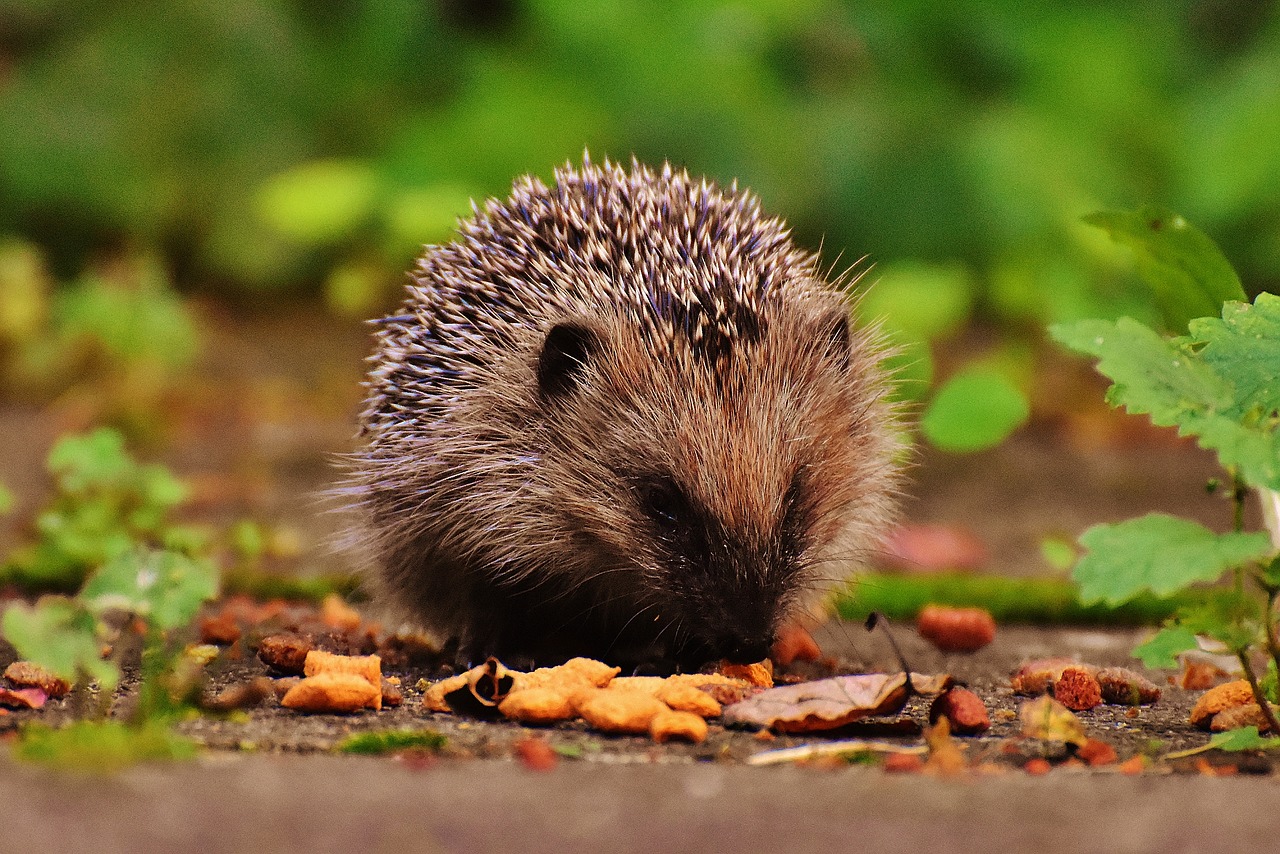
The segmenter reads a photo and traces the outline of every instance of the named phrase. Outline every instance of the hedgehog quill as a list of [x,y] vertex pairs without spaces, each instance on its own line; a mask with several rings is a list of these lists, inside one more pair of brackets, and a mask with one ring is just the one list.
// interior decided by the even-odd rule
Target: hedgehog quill
[[687,667],[718,658],[752,662],[765,657],[780,625],[843,583],[881,535],[893,514],[900,447],[879,346],[874,334],[852,323],[843,283],[826,280],[815,254],[796,247],[782,221],[763,215],[753,194],[692,178],[682,170],[590,161],[558,169],[550,186],[531,176],[516,182],[510,197],[476,206],[453,243],[428,247],[414,266],[400,310],[378,323],[361,426],[366,445],[353,463],[353,485],[384,593],[412,618],[455,645],[461,662],[491,655],[548,664],[578,654],[620,663],[663,661]]

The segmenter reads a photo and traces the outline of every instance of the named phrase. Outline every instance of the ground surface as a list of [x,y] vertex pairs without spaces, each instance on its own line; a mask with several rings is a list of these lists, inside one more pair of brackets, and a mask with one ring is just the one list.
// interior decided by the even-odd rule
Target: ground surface
[[[761,851],[1273,851],[1280,784],[1272,775],[1213,778],[1185,772],[1124,777],[1113,771],[1059,770],[1035,779],[1020,772],[959,779],[893,776],[866,767],[751,768],[741,761],[754,752],[801,742],[784,737],[766,745],[746,733],[716,731],[704,746],[654,746],[645,739],[605,738],[568,725],[542,734],[554,743],[580,747],[580,756],[544,773],[531,772],[512,758],[511,744],[526,733],[512,725],[422,717],[412,689],[403,708],[374,715],[304,717],[264,707],[239,720],[199,719],[183,730],[213,748],[196,764],[139,767],[109,778],[69,776],[0,760],[0,850],[78,851],[622,850]],[[323,544],[338,524],[313,496],[334,480],[330,456],[349,449],[364,334],[353,327],[302,335],[265,322],[216,323],[202,393],[182,402],[183,424],[167,445],[171,464],[194,482],[205,510],[268,519],[293,534],[303,567],[348,567]],[[1036,545],[1045,533],[1076,534],[1089,523],[1160,509],[1221,524],[1226,507],[1199,487],[1213,467],[1196,450],[1166,440],[1090,443],[1041,423],[999,450],[966,458],[924,454],[908,513],[913,519],[968,526],[989,546],[989,571],[1015,574],[1046,572]],[[989,736],[967,740],[971,754],[996,753],[1016,729],[1006,678],[1026,658],[1067,654],[1095,664],[1129,664],[1135,632],[1002,626],[995,644],[973,656],[940,656],[900,626],[897,633],[914,670],[951,672],[983,695],[996,720]],[[41,460],[54,435],[77,421],[75,407],[42,409],[0,407],[0,478],[17,492],[24,511],[42,500]],[[1185,723],[1192,695],[1168,688],[1160,702],[1131,717],[1107,706],[1082,714],[1090,733],[1114,744],[1123,758],[1158,738],[1165,750],[1201,745],[1207,737]],[[430,726],[450,738],[443,755],[425,768],[380,758],[333,757],[324,751],[352,730]],[[842,623],[819,636],[825,650],[848,669],[897,669],[882,639]],[[257,667],[247,658],[224,676],[236,679]]]

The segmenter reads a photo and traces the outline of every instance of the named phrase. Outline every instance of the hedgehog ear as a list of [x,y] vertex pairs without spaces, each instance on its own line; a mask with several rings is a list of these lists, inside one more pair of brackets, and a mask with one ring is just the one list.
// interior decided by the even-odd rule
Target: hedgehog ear
[[853,347],[849,313],[845,306],[841,305],[823,314],[819,327],[820,333],[820,345],[846,369],[851,364]]
[[597,331],[580,322],[566,321],[555,324],[548,332],[539,355],[536,372],[539,391],[544,398],[557,398],[568,394],[575,390],[581,381],[591,358],[600,350],[601,340]]

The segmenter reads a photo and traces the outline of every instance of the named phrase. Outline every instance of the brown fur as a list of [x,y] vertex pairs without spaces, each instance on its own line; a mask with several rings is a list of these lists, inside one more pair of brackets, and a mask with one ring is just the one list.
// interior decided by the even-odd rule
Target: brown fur
[[608,163],[560,170],[553,188],[526,179],[506,203],[490,202],[463,226],[460,242],[426,250],[399,314],[383,320],[371,368],[364,424],[369,446],[355,464],[355,484],[385,587],[418,621],[461,644],[464,656],[526,655],[547,659],[585,653],[608,659],[760,657],[780,623],[843,581],[889,522],[897,480],[897,440],[875,341],[849,325],[845,298],[819,275],[816,257],[794,247],[780,222],[760,216],[754,196],[634,165],[630,173]]

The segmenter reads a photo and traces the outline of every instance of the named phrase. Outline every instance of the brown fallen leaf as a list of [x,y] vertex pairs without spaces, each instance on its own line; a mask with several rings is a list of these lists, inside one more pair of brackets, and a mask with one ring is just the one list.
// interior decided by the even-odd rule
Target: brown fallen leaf
[[1088,741],[1082,722],[1064,705],[1047,694],[1036,699],[1024,702],[1019,709],[1019,715],[1022,725],[1022,734],[1027,737],[1053,742],[1060,742],[1082,746]]
[[951,735],[950,722],[944,717],[939,719],[933,726],[926,728],[924,735],[929,752],[924,767],[924,772],[942,776],[953,776],[962,772],[968,767],[962,748]]
[[725,708],[721,717],[726,724],[762,728],[767,727],[779,732],[811,732],[837,728],[866,717],[893,713],[901,709],[910,695],[906,673],[843,676],[767,689]]

